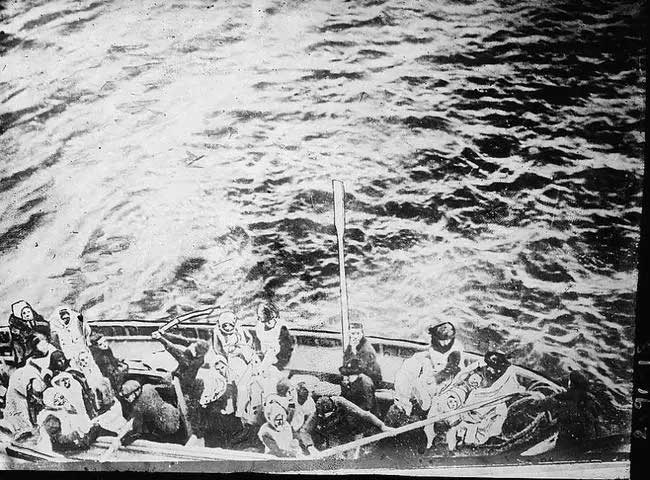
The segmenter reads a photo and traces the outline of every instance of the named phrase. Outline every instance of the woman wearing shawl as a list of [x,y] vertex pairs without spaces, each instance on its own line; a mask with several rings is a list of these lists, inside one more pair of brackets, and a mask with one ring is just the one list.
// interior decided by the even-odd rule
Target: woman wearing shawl
[[276,394],[272,394],[266,400],[264,408],[264,414],[266,421],[261,427],[258,433],[258,437],[265,447],[265,453],[271,454],[280,457],[298,457],[302,456],[302,451],[298,442],[293,436],[293,431],[288,420],[288,415],[286,399]]
[[27,357],[32,353],[32,348],[29,344],[29,340],[35,332],[43,334],[48,340],[50,336],[50,329],[49,324],[41,315],[34,311],[30,304],[23,300],[11,304],[12,312],[9,318],[9,325],[11,336],[12,347],[18,365],[22,365]]
[[73,368],[78,369],[77,358],[82,351],[89,351],[87,344],[87,339],[90,334],[89,328],[84,322],[81,314],[65,306],[60,306],[50,320],[50,326],[52,333],[52,343],[70,359]]

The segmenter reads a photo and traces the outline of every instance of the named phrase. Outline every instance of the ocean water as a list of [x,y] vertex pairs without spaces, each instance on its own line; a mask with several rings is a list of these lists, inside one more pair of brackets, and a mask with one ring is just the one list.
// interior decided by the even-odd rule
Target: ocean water
[[495,348],[508,352],[514,361],[561,380],[573,368],[583,368],[619,411],[609,418],[618,429],[629,429],[637,258],[643,171],[646,70],[643,30],[647,17],[644,1],[401,0],[397,1],[30,0],[1,3],[0,68],[0,301],[8,316],[11,303],[23,297],[47,318],[60,303],[74,306],[91,319],[158,318],[217,303],[234,309],[244,320],[253,315],[256,301],[272,295],[290,325],[339,329],[338,265],[330,180],[341,179],[346,186],[346,259],[351,319],[364,322],[367,333],[400,338],[426,339],[427,325],[452,320],[468,350]]

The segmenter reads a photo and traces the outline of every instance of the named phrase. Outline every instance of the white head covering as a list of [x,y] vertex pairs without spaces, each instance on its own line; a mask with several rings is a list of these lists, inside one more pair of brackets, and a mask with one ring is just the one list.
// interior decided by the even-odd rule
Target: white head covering
[[12,312],[14,316],[18,318],[22,318],[21,315],[22,310],[26,307],[28,307],[33,310],[30,304],[23,300],[18,301],[13,304],[12,305]]

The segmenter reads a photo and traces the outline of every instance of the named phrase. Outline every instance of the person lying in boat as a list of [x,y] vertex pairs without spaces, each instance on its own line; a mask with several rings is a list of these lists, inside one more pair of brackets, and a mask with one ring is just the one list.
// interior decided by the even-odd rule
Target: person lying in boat
[[95,362],[103,376],[109,380],[115,392],[119,392],[128,371],[128,364],[122,360],[115,357],[106,339],[103,335],[94,332],[90,337],[90,344],[89,348]]
[[134,419],[131,431],[125,435],[121,441],[122,445],[128,445],[140,437],[161,442],[176,442],[181,431],[181,418],[179,410],[172,405],[164,401],[154,386],[150,384],[141,385],[137,380],[128,380],[121,386],[120,395],[131,407],[130,418]]
[[398,426],[409,422],[409,418],[413,413],[413,406],[417,407],[415,414],[416,420],[422,418],[430,408],[432,400],[441,390],[447,386],[458,373],[464,363],[464,348],[456,336],[456,329],[449,321],[429,328],[431,339],[430,346],[426,351],[418,352],[404,362],[396,374],[394,383],[395,397],[395,403],[391,406],[387,415],[387,423],[392,426]]
[[[518,382],[516,374],[505,355],[498,352],[486,352],[483,362],[478,362],[475,367],[458,375],[457,379],[461,382],[453,381],[453,387],[444,392],[451,392],[454,387],[458,391],[463,391],[457,387],[465,385],[468,393],[466,399],[462,401],[462,395],[458,396],[457,408],[463,404],[467,405],[488,404],[460,414],[459,421],[452,420],[448,423],[449,429],[446,433],[447,444],[450,451],[455,450],[458,445],[484,445],[488,440],[501,434],[503,425],[507,417],[508,411],[506,401],[509,396],[524,392],[525,388]],[[428,433],[428,446],[432,443]]]
[[362,372],[373,381],[375,388],[379,388],[382,381],[382,376],[381,369],[377,360],[377,355],[375,349],[365,336],[362,323],[350,323],[349,343],[344,353],[344,365],[353,357],[360,359]]
[[266,421],[261,427],[258,432],[258,437],[265,447],[265,453],[274,455],[280,457],[298,457],[302,456],[302,451],[298,442],[294,437],[293,431],[288,420],[288,410],[287,399],[278,395],[272,394],[266,399],[264,407],[264,414]]
[[299,440],[312,454],[315,449],[329,448],[349,442],[380,431],[387,431],[391,429],[381,421],[378,417],[340,396],[321,396],[316,403],[315,413],[309,417],[298,433]]
[[376,409],[375,386],[372,379],[364,373],[360,359],[356,357],[351,357],[339,370],[342,377],[341,384],[341,396],[355,404],[364,410],[375,413]]
[[544,398],[540,395],[536,399],[536,408],[549,410],[553,417],[557,419],[558,435],[556,442],[556,448],[561,451],[568,451],[578,449],[587,442],[601,437],[602,433],[599,419],[602,409],[595,397],[590,391],[590,384],[586,375],[582,371],[574,370],[569,375],[567,390]]
[[30,347],[28,341],[33,333],[38,332],[44,335],[49,339],[50,335],[50,328],[49,324],[41,315],[34,311],[30,304],[23,300],[13,303],[11,307],[12,312],[9,317],[9,327],[11,335],[11,340],[12,348],[16,355],[17,365],[22,366],[27,358],[32,352]]
[[64,388],[52,387],[45,390],[43,397],[44,408],[38,415],[37,423],[39,435],[37,447],[42,450],[59,452],[66,451],[88,449],[100,434],[111,435],[112,433],[105,430],[96,422],[91,422],[87,415],[79,412],[67,396],[68,392]]
[[185,392],[189,392],[197,376],[199,370],[205,362],[205,357],[209,349],[209,343],[200,339],[192,340],[182,336],[169,333],[156,331],[151,334],[152,338],[161,342],[165,348],[177,362],[178,366],[172,374],[180,380],[181,389]]
[[87,344],[87,340],[90,334],[89,328],[85,323],[82,315],[65,306],[60,306],[50,320],[51,335],[52,343],[56,348],[64,352],[67,358],[71,359],[71,364],[74,368],[78,368],[77,361],[79,354],[83,351],[89,351]]

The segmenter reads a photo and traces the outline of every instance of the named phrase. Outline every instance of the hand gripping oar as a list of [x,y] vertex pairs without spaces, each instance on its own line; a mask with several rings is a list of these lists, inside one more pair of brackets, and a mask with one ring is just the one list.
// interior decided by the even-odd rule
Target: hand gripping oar
[[386,431],[345,444],[322,451],[309,457],[313,459],[320,459],[325,458],[365,445],[373,443],[386,438],[390,438],[411,431],[424,427],[449,417],[501,402],[510,397],[521,394],[521,392],[513,392],[485,402],[479,402],[465,406],[459,409],[433,416],[429,418]]
[[105,452],[101,456],[99,460],[101,462],[105,462],[118,450],[121,445],[121,442],[125,435],[131,431],[133,426],[133,419],[131,419],[117,432],[117,436],[113,438],[111,443]]
[[216,306],[214,307],[209,307],[204,309],[192,311],[174,318],[164,325],[157,330],[158,333],[163,333],[169,330],[182,322],[196,318],[204,316],[210,316],[213,312],[222,308],[221,306]]

